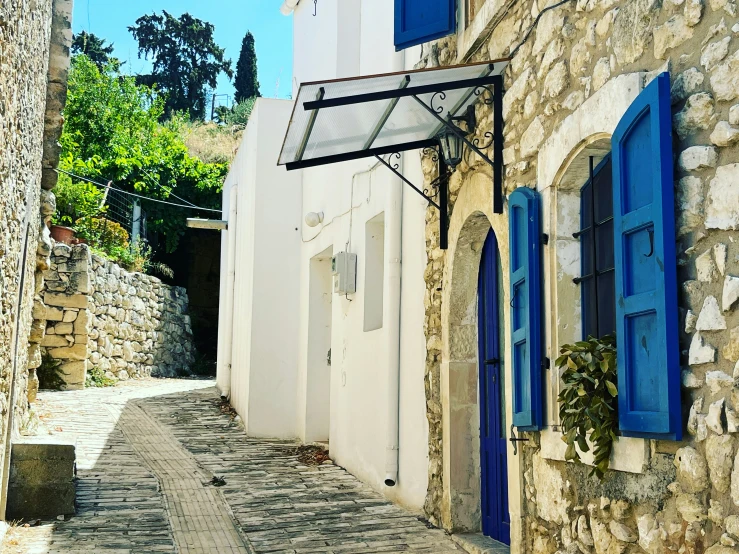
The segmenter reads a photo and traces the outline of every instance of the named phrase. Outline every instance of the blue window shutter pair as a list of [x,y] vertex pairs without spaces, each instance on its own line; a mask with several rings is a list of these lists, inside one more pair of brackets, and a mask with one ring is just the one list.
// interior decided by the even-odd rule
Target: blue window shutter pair
[[455,33],[456,29],[456,0],[395,0],[395,46],[398,51]]
[[[612,139],[614,234],[614,256],[616,279],[616,321],[620,431],[626,436],[681,440],[682,433],[678,328],[670,85],[669,74],[663,73],[650,83],[627,110],[618,125]],[[509,197],[513,397],[513,424],[524,430],[538,430],[542,425],[541,371],[542,351],[541,249],[538,194],[528,188],[518,188]]]
[[662,73],[646,87],[627,110],[612,136],[614,215],[614,251],[616,278],[616,324],[620,431],[627,436],[680,440],[682,435],[675,239],[671,107],[669,73]]
[[512,332],[511,343],[513,386],[513,424],[521,430],[537,430],[541,428],[543,405],[541,395],[542,349],[541,247],[539,194],[522,186],[509,195],[509,228],[511,281],[510,285],[511,325]]

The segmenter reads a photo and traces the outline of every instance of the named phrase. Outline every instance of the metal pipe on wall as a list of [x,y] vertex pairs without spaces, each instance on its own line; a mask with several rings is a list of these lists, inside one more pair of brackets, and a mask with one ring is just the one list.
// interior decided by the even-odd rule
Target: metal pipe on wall
[[[387,236],[388,283],[387,290],[387,310],[386,314],[387,334],[388,383],[387,396],[387,439],[385,473],[385,485],[392,488],[397,484],[399,477],[400,364],[401,302],[402,247],[402,213],[404,184],[397,177],[392,180],[389,190],[386,217],[388,231]],[[405,64],[404,51],[396,55],[395,71],[403,71]],[[399,161],[401,175],[403,172],[403,157]]]

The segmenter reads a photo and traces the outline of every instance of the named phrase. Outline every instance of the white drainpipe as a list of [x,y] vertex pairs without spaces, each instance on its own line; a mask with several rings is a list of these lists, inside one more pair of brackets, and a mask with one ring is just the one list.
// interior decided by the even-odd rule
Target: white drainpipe
[[224,327],[217,359],[217,386],[223,398],[230,398],[231,392],[231,372],[233,325],[233,311],[235,276],[235,262],[237,235],[236,236],[238,190],[236,185],[232,185],[230,192],[228,223],[226,239],[227,245],[227,267],[225,297],[222,306],[225,311],[223,321]]
[[299,3],[300,0],[285,0],[283,4],[280,9],[281,13],[286,16],[291,14]]
[[[393,178],[390,185],[386,218],[388,230],[387,237],[388,280],[387,293],[387,314],[388,396],[386,467],[385,486],[394,487],[398,483],[399,463],[400,355],[401,293],[402,251],[402,226],[403,182],[398,178]],[[395,57],[395,72],[404,70],[405,61],[404,52]],[[399,172],[403,174],[403,160],[401,156]]]

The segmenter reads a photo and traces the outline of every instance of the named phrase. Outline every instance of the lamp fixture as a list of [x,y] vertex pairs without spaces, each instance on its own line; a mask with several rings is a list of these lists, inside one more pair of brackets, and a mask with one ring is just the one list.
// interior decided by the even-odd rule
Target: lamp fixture
[[321,210],[321,212],[309,212],[305,217],[305,223],[310,227],[315,227],[323,222],[324,218],[324,214]]
[[441,148],[441,154],[445,162],[453,172],[462,159],[463,147],[463,142],[458,132],[452,130],[445,126],[437,135],[438,140]]
[[[441,154],[445,162],[453,172],[461,161],[463,156],[463,151],[466,140],[465,137],[474,133],[477,124],[474,105],[469,105],[463,114],[455,117],[447,116],[447,124],[445,124],[436,136],[441,148]],[[459,121],[465,123],[465,130],[455,124]]]

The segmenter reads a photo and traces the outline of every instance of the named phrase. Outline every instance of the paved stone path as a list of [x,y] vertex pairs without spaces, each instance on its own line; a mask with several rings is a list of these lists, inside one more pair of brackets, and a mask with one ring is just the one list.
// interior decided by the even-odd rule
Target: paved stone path
[[[422,521],[389,502],[336,465],[305,466],[298,460],[295,443],[248,439],[216,394],[212,381],[178,380],[127,381],[114,388],[57,393],[43,392],[36,408],[52,434],[77,439],[78,472],[77,515],[65,521],[43,522],[38,526],[14,529],[6,538],[3,552],[10,554],[94,553],[109,554],[179,553],[186,554],[256,553],[335,553],[402,552],[443,554],[460,551],[443,531],[427,528]],[[220,489],[210,485],[211,477],[218,475],[226,482]]]

